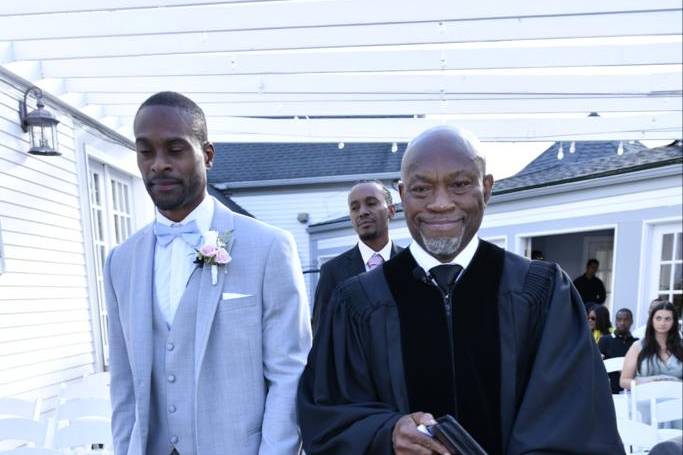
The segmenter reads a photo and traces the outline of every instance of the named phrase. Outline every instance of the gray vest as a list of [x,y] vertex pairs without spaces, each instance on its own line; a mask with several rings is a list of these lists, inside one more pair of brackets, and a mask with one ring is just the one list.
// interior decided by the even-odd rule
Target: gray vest
[[151,388],[149,429],[146,454],[151,455],[170,455],[174,448],[182,455],[195,455],[195,414],[194,351],[197,304],[201,273],[201,269],[196,269],[192,275],[179,304],[172,327],[168,326],[160,310],[155,295],[153,309],[153,334],[154,344]]

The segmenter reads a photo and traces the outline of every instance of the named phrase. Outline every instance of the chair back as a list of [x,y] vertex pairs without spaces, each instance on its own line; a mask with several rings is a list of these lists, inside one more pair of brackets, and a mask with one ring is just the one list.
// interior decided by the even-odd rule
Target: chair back
[[607,373],[618,372],[622,370],[624,361],[624,357],[614,357],[616,358],[605,359],[603,362]]
[[18,417],[0,418],[0,441],[19,441],[29,443],[33,443],[37,445],[43,445],[46,437],[47,429],[46,423],[27,418]]
[[5,417],[20,417],[37,420],[40,420],[40,414],[41,400],[28,400],[19,398],[7,397],[2,397],[0,400],[0,418]]
[[75,399],[92,398],[109,399],[110,396],[108,374],[97,374],[84,377],[82,380],[62,384],[59,394],[59,398],[64,400]]
[[95,398],[82,398],[84,399],[59,400],[57,408],[55,412],[55,419],[58,425],[63,421],[69,421],[65,423],[70,423],[82,419],[98,418],[111,420],[112,412],[111,403],[109,399]]
[[6,451],[1,451],[2,455],[64,455],[64,453],[56,450],[45,448],[22,447]]
[[655,381],[639,384],[632,380],[631,395],[631,415],[634,419],[637,415],[637,409],[638,403],[646,401],[650,403],[650,413],[654,409],[658,400],[683,399],[683,386],[680,381],[672,381],[665,380],[661,381]]
[[68,449],[80,447],[90,448],[94,444],[104,444],[104,449],[111,450],[113,447],[113,442],[110,421],[105,419],[90,419],[88,420],[78,420],[63,428],[56,429],[52,446],[57,449]]
[[651,424],[656,428],[659,423],[679,421],[683,420],[683,400],[679,399],[673,399],[660,402],[656,402],[654,406],[651,406]]

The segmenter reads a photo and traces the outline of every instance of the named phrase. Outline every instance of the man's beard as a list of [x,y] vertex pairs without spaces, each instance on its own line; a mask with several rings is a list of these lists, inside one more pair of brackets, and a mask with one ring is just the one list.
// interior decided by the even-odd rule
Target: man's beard
[[422,232],[421,235],[425,250],[435,257],[450,257],[455,255],[461,245],[462,236],[447,238],[439,238],[433,239],[427,238]]

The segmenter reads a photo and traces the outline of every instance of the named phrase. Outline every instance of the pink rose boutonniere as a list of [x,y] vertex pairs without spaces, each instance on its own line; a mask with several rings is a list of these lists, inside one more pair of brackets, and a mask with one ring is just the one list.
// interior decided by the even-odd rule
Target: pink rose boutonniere
[[[217,279],[218,266],[226,266],[232,259],[229,253],[233,242],[232,235],[232,231],[227,231],[221,234],[216,231],[210,230],[203,235],[204,243],[197,252],[195,263],[202,265],[207,264],[211,266],[212,285],[216,285]],[[227,273],[227,268],[225,268],[225,273]]]

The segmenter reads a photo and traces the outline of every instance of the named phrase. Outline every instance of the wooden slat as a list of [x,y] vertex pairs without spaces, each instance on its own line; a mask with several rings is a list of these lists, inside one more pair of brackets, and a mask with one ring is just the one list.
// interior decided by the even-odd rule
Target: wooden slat
[[49,337],[3,343],[0,344],[0,357],[8,355],[16,355],[20,354],[29,355],[34,351],[73,345],[87,345],[92,344],[92,337],[86,333],[73,334],[63,335],[59,337]]
[[88,311],[90,307],[87,299],[40,299],[36,300],[5,300],[0,303],[0,315],[26,313],[37,313],[63,311],[79,311],[83,310]]
[[81,225],[80,221],[70,217],[64,217],[59,215],[46,213],[39,210],[31,209],[2,201],[0,199],[0,216],[11,216],[19,219],[28,220],[40,220],[40,222],[46,225],[52,225],[73,230],[81,230]]
[[[76,333],[90,333],[91,330],[90,323],[86,321],[78,321],[74,322],[69,322],[55,323],[25,327],[2,329],[0,331],[0,343],[10,341],[14,341],[26,339],[40,338],[50,336],[57,336]],[[5,304],[0,300],[0,305]]]

